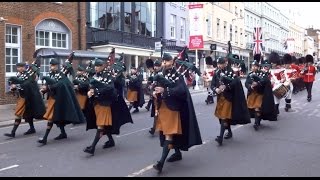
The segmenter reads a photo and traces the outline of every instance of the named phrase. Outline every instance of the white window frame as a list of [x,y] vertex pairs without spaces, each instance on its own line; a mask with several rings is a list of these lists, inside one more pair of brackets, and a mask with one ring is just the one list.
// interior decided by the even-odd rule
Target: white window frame
[[239,27],[235,26],[235,42],[237,45],[238,41],[238,28]]
[[[14,70],[13,68],[11,72],[6,72],[7,71],[6,66],[7,66],[6,61],[6,50],[7,48],[14,49],[18,49],[18,51],[17,55],[18,59],[17,62],[21,62],[21,54],[22,44],[21,37],[22,27],[20,25],[10,24],[5,24],[5,35],[7,27],[13,27],[17,28],[17,43],[7,43],[6,41],[6,34],[5,36],[5,77],[8,77],[15,76],[17,71],[16,72],[16,67]],[[15,64],[9,64],[12,66]],[[12,58],[10,61],[12,62]]]
[[208,17],[207,26],[207,35],[208,37],[212,37],[212,14],[208,14],[207,17]]
[[[37,45],[37,37],[35,37],[35,41],[36,49],[42,48],[46,48],[61,49],[69,49],[69,34],[67,33],[56,32],[50,31],[44,31],[45,32],[49,32],[49,45],[47,46]],[[66,43],[66,47],[54,47],[53,44],[53,35],[52,35],[53,33],[60,34],[65,34],[66,36],[66,40],[65,38]],[[36,35],[38,31],[42,31],[44,30],[36,30]]]
[[186,19],[181,17],[180,20],[180,40],[182,41],[186,41]]
[[217,18],[217,33],[216,36],[218,40],[220,37],[220,20],[221,22],[220,18]]
[[177,16],[173,14],[171,14],[170,17],[170,35],[171,39],[176,39],[176,18]]

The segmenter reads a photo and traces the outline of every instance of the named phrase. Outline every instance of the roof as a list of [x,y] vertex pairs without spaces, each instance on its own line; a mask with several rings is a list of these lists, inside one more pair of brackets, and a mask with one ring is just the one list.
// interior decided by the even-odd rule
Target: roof
[[[57,57],[68,57],[72,52],[73,51],[75,52],[74,57],[77,58],[90,58],[88,59],[95,58],[99,58],[104,59],[108,58],[109,54],[109,52],[103,53],[105,52],[99,52],[80,50],[76,50],[62,49],[44,48],[40,48],[39,50],[38,48],[34,54],[34,58],[35,58],[39,55],[44,58]],[[116,55],[116,57],[118,56],[120,55]]]

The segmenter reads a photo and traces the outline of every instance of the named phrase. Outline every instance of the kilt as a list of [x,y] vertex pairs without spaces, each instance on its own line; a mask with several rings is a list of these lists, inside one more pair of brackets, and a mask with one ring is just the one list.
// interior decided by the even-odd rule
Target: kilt
[[138,101],[138,92],[137,91],[133,91],[129,89],[128,88],[127,96],[127,100],[130,102],[134,102]]
[[219,119],[232,119],[232,102],[228,101],[223,95],[224,94],[220,94],[218,95],[217,96],[217,103],[215,111],[215,116]]
[[247,105],[249,109],[261,108],[262,103],[263,95],[258,93],[254,91],[249,95],[248,94],[247,101]]
[[25,111],[25,98],[19,97],[16,105],[15,111],[15,115],[19,117],[22,117]]
[[112,118],[111,107],[109,106],[104,106],[97,104],[94,106],[94,110],[96,115],[96,125],[99,126],[112,126]]
[[43,116],[43,118],[49,121],[52,121],[54,111],[55,99],[51,97],[49,97],[49,99],[47,101],[47,108],[46,112]]
[[82,111],[85,107],[86,102],[87,100],[87,96],[86,95],[82,95],[78,93],[77,92],[76,96],[80,106],[80,107]]
[[164,101],[162,101],[160,106],[156,123],[156,130],[158,131],[162,131],[164,135],[182,134],[182,129],[180,113],[179,111],[173,111],[169,109]]

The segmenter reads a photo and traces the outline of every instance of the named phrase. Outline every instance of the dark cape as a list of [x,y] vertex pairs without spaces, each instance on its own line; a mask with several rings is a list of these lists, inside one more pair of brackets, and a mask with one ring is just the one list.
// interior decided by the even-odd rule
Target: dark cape
[[50,89],[54,90],[54,96],[55,102],[54,107],[53,122],[59,125],[61,122],[65,124],[77,124],[81,123],[85,121],[85,119],[77,99],[73,88],[73,84],[70,81],[66,76],[63,76],[58,82],[50,86]]
[[[196,145],[200,145],[202,144],[202,140],[200,131],[197,120],[196,114],[194,108],[192,99],[189,91],[182,77],[180,77],[179,82],[176,82],[176,86],[170,89],[169,93],[171,94],[171,95],[167,97],[167,98],[176,103],[180,106],[179,110],[180,114],[182,130],[182,134],[180,135],[174,135],[173,138],[173,144],[175,148],[178,148],[183,151],[188,151],[189,148]],[[165,136],[160,131],[160,145],[163,146],[163,143],[165,139]],[[170,110],[170,105],[169,101],[165,102]],[[178,94],[176,95],[178,96],[174,96],[174,93]],[[165,95],[166,97],[166,93],[164,93]]]
[[[235,125],[239,124],[241,125],[251,123],[249,110],[248,110],[247,106],[247,102],[245,96],[242,84],[239,77],[234,77],[230,83],[231,84],[227,86],[227,90],[224,91],[223,94],[226,99],[232,103],[232,115],[230,125]],[[228,66],[225,70],[221,70],[217,69],[214,74],[214,75],[212,79],[211,88],[215,93],[215,89],[219,87],[220,85],[220,76],[222,71],[226,72],[227,70],[227,74],[234,74],[232,69]]]
[[[124,99],[122,94],[123,92],[124,81],[121,76],[119,76],[114,83],[114,87],[115,87],[117,93],[117,97],[113,100],[110,106],[111,107],[112,119],[111,133],[114,134],[120,134],[120,130],[121,126],[127,123],[133,123],[132,117],[127,105]],[[87,120],[87,126],[86,130],[95,129],[97,129],[96,122],[96,117],[94,109],[93,101],[89,101],[88,105],[86,106]]]
[[38,86],[37,81],[29,79],[30,80],[25,80],[21,85],[20,83],[22,90],[23,88],[23,96],[25,99],[25,111],[23,115],[23,117],[25,120],[29,120],[34,118],[37,119],[42,119],[46,111],[44,102],[43,101],[42,96],[40,93],[39,87]]
[[[268,77],[262,79],[260,83],[261,85],[262,86],[258,87],[258,93],[263,94],[263,96],[261,108],[261,116],[260,116],[262,120],[277,121],[277,113],[275,108],[275,104],[274,100],[273,93],[271,85],[271,82]],[[252,80],[248,75],[246,82],[246,86],[251,85],[253,81]],[[251,118],[255,118],[255,114],[254,109],[249,109]],[[252,92],[252,91],[248,89],[248,97]]]
[[244,92],[242,84],[239,78],[237,77],[236,76],[232,83],[232,95],[233,93],[232,100],[232,119],[230,124],[232,125],[236,125],[238,124],[242,125],[251,123],[249,109],[248,111],[247,103]]

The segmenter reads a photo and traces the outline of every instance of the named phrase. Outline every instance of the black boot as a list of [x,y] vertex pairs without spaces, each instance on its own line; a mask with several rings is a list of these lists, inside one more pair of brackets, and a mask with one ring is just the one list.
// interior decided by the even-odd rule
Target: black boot
[[60,125],[59,127],[61,131],[62,132],[58,135],[60,136],[55,137],[54,140],[59,140],[67,138],[67,134],[66,134],[64,126],[66,125]]
[[285,99],[286,104],[285,109],[286,113],[287,112],[291,109],[291,99]]
[[15,119],[14,127],[13,128],[11,132],[12,133],[5,133],[4,135],[8,137],[14,138],[15,137],[15,133],[21,122],[21,119]]
[[129,104],[128,108],[130,112],[133,106],[130,102],[130,106]]
[[229,123],[227,130],[228,128],[228,132],[225,136],[224,139],[229,139],[233,137],[233,135],[231,130],[231,126]]
[[154,127],[150,128],[149,133],[152,135],[154,135],[156,127],[156,122],[157,118],[155,116],[153,122],[153,126]]
[[147,106],[144,108],[148,109],[146,110],[149,111],[152,103],[152,99],[151,98],[148,102]]
[[47,124],[47,128],[45,134],[43,138],[38,140],[38,142],[44,144],[42,145],[46,145],[47,141],[48,134],[49,134],[53,125],[53,122],[48,122]]
[[135,110],[131,113],[138,113],[139,111],[138,107],[137,109],[136,107]]
[[28,119],[28,121],[30,128],[27,132],[24,133],[24,135],[27,135],[36,133],[33,122],[33,119]]
[[94,154],[96,145],[100,139],[102,135],[103,130],[101,129],[97,129],[97,131],[94,139],[91,146],[86,147],[83,151],[92,155],[93,156]]
[[280,112],[279,111],[279,104],[275,104],[275,109],[277,116]]
[[254,126],[253,126],[256,131],[259,130],[261,118],[258,116],[257,111],[255,114],[255,122]]
[[221,146],[223,141],[223,137],[225,130],[225,128],[223,120],[221,120],[220,135],[221,136],[217,136],[217,138],[215,139],[216,143],[217,141],[220,146]]
[[167,161],[168,162],[172,162],[182,160],[182,155],[181,151],[177,148],[175,148],[175,153],[168,158]]
[[160,161],[158,161],[154,166],[153,164],[153,168],[157,170],[159,174],[160,173],[162,172],[162,170],[165,160],[167,157],[170,151],[169,146],[172,142],[173,141],[165,140],[163,144],[163,150],[162,155]]
[[107,135],[109,140],[106,142],[105,143],[103,147],[103,149],[110,148],[115,146],[115,143],[113,138],[111,132],[108,132]]

